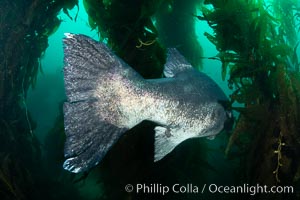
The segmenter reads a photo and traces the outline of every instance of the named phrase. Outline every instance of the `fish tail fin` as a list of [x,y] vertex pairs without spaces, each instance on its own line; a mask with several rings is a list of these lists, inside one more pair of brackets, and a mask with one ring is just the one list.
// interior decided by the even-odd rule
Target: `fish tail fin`
[[118,99],[114,96],[115,87],[113,83],[122,81],[125,78],[138,78],[137,73],[112,52],[105,44],[97,42],[83,35],[66,34],[64,41],[64,59],[65,65],[64,70],[65,88],[68,102],[64,103],[64,122],[66,138],[64,153],[66,158],[63,167],[67,170],[76,173],[85,171],[98,164],[112,146],[121,136],[127,129],[117,123],[119,115],[117,104]]
[[98,42],[84,35],[65,33],[66,37],[64,40],[64,61],[65,65],[64,70],[64,74],[66,93],[68,100],[72,102],[85,99],[91,96],[95,89],[101,87],[105,87],[107,82],[114,82],[116,79],[123,80],[119,78],[131,79],[129,80],[141,79],[141,76],[130,67],[121,59],[118,57],[103,43]]
[[97,113],[97,102],[87,101],[86,102],[68,103],[64,103],[64,120],[66,139],[64,151],[64,155],[66,159],[63,165],[63,168],[71,172],[76,173],[86,171],[98,164],[102,160],[109,150],[117,141],[120,137],[128,129],[124,128],[120,128],[108,122],[104,121]]

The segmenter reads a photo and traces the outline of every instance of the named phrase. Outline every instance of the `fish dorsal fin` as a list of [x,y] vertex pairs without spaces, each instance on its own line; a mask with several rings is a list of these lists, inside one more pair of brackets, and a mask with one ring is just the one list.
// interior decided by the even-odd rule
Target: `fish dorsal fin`
[[178,144],[179,143],[174,142],[173,138],[171,137],[174,137],[172,133],[172,129],[168,127],[156,126],[154,130],[155,130],[155,147],[154,160],[155,162],[160,160],[172,151]]
[[168,48],[167,53],[167,61],[164,67],[164,75],[167,77],[173,77],[180,72],[193,68],[191,64],[188,62],[186,60],[179,52],[176,48]]

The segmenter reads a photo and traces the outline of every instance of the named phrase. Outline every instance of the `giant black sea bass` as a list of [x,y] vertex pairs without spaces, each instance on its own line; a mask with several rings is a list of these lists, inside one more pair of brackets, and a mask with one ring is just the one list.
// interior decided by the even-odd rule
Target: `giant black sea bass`
[[117,56],[103,43],[97,42],[86,36],[67,33],[64,42],[64,76],[67,101],[64,105],[64,122],[66,137],[64,154],[66,159],[63,166],[66,170],[76,173],[85,171],[98,164],[114,144],[124,133],[144,120],[149,120],[156,123],[155,132],[155,144],[154,161],[158,161],[168,154],[179,144],[187,139],[197,137],[208,137],[212,138],[222,130],[225,122],[229,115],[220,102],[228,101],[226,96],[216,83],[206,75],[194,69],[176,49],[168,49],[168,56],[164,71],[165,78],[155,79],[144,79],[132,68]]

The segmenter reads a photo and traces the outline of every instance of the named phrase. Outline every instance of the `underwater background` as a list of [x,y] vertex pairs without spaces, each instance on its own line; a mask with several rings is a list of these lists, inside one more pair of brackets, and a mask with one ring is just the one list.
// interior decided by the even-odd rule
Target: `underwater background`
[[[0,0],[0,199],[196,199],[300,199],[300,85],[299,60],[300,0],[290,0],[143,0]],[[210,76],[223,90],[229,98],[228,108],[234,112],[235,122],[231,131],[223,131],[213,141],[203,138],[186,140],[163,160],[157,163],[153,163],[154,123],[144,122],[127,132],[110,151],[101,163],[90,171],[82,174],[73,174],[62,169],[65,136],[64,132],[62,106],[66,100],[63,76],[63,43],[64,33],[78,33],[88,35],[96,40],[104,42],[145,78],[161,78],[166,58],[166,47],[176,47],[194,67]],[[188,192],[163,194],[152,192],[144,193],[126,192],[125,188],[127,184],[165,185],[170,187],[177,183],[183,186],[191,184],[200,188],[204,185],[237,186],[242,185],[293,186],[294,190],[292,194],[283,193],[271,194],[258,193],[254,195],[249,192],[242,194],[213,192],[196,193]]]

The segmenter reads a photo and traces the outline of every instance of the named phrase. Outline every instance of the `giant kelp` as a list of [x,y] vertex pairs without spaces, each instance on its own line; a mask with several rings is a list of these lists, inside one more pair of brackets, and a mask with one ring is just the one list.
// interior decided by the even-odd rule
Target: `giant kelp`
[[31,0],[18,0],[14,1],[2,0],[0,3],[0,83],[0,139],[1,143],[0,154],[0,191],[1,199],[55,199],[53,182],[47,174],[42,165],[40,145],[34,134],[35,125],[31,119],[27,107],[25,99],[29,86],[34,86],[39,69],[41,69],[40,59],[48,45],[48,38],[52,33],[56,31],[61,22],[57,15],[62,8],[66,11],[78,4],[78,0],[55,0],[51,1]]
[[123,1],[107,1],[83,0],[84,5],[89,17],[89,23],[92,29],[97,28],[102,38],[107,40],[112,49],[131,66],[139,72],[143,76],[149,78],[160,77],[162,73],[163,65],[165,61],[164,50],[157,41],[157,32],[150,17],[155,13],[162,0],[153,0],[151,1],[147,0],[139,1],[135,0]]
[[[202,20],[206,20],[214,30],[214,34],[205,33],[207,37],[217,48],[220,52],[217,56],[222,63],[223,78],[229,73],[229,85],[233,92],[230,97],[232,104],[238,102],[241,106],[232,106],[232,109],[240,113],[227,148],[227,154],[232,145],[236,144],[246,153],[248,160],[247,165],[243,165],[242,169],[246,172],[243,180],[253,184],[258,182],[269,185],[284,184],[294,184],[298,179],[300,143],[299,90],[300,81],[299,76],[299,64],[296,51],[298,46],[295,29],[298,22],[299,10],[295,1],[274,1],[274,4],[267,5],[264,1],[258,0],[247,1],[243,0],[206,0],[202,10],[204,15],[197,17]],[[246,141],[241,139],[244,134],[252,139]]]

